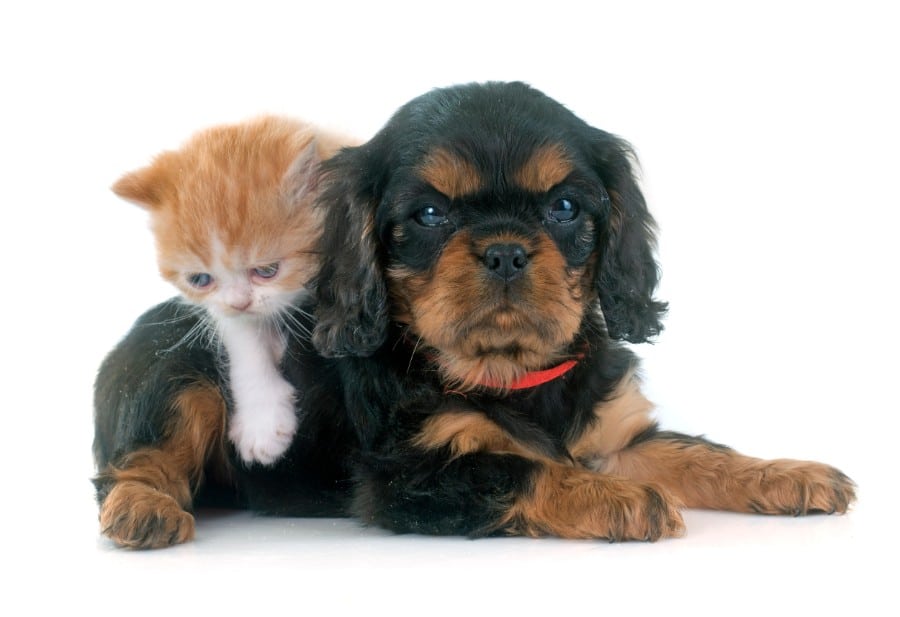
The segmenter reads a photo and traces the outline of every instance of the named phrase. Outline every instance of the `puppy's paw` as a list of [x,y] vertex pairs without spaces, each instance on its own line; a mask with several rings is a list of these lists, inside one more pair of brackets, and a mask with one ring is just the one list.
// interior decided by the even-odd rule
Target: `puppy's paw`
[[528,496],[517,504],[513,514],[518,522],[515,532],[533,536],[550,535],[566,538],[604,538],[613,542],[630,540],[653,541],[666,537],[677,537],[684,533],[684,522],[679,511],[680,503],[661,487],[572,468],[551,466],[546,468],[536,477],[533,489]]
[[258,462],[264,465],[271,465],[284,455],[292,442],[298,426],[298,420],[295,404],[296,394],[293,388],[286,382],[282,382],[285,387],[274,388],[257,397],[238,401],[230,423],[228,434],[241,458],[248,463]]
[[850,504],[855,501],[855,484],[839,470],[821,463],[789,460],[762,461],[745,475],[744,482],[747,491],[749,509],[758,513],[800,515],[819,512],[829,514],[846,512]]
[[620,486],[612,486],[607,488],[605,497],[597,508],[602,529],[605,524],[607,530],[599,535],[613,542],[632,540],[654,541],[666,537],[677,537],[683,535],[685,528],[684,522],[678,508],[679,503],[662,488],[649,484],[633,484],[625,482]]
[[100,514],[101,532],[111,538],[118,546],[137,549],[163,548],[191,540],[194,536],[195,525],[193,516],[184,510],[173,497],[147,485],[135,482],[121,482],[113,487],[101,505]]

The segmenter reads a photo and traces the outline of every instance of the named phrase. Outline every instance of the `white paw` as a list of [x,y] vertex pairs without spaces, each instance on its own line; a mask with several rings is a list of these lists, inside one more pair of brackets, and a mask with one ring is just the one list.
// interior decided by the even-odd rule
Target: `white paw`
[[241,458],[248,463],[258,462],[268,466],[279,459],[286,451],[292,442],[298,425],[295,407],[295,392],[289,384],[282,382],[284,387],[267,389],[261,396],[254,396],[244,400],[236,400],[234,413],[231,418],[228,434]]

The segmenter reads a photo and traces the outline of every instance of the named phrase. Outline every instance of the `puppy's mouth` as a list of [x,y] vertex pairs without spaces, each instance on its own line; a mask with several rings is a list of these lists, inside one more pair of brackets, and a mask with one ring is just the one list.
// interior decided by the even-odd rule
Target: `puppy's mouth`
[[555,340],[561,337],[556,320],[528,304],[518,305],[505,298],[492,306],[481,306],[471,312],[465,320],[454,327],[452,335],[461,345],[465,341],[471,341],[472,352],[481,355],[496,353],[501,354],[508,352],[517,354],[525,347],[531,347],[539,340]]
[[442,333],[423,337],[423,342],[429,346],[431,356],[439,368],[445,381],[456,390],[464,391],[488,384],[496,388],[510,388],[528,373],[544,369],[572,356],[567,353],[574,333],[561,327],[557,321],[534,319],[521,311],[505,308],[487,312],[482,320],[467,320],[463,323],[447,324]]

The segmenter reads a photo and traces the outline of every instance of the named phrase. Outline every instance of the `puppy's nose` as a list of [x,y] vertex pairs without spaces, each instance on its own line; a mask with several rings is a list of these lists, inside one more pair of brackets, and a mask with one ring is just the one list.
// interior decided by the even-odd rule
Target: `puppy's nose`
[[523,246],[516,243],[498,243],[489,246],[486,250],[483,259],[483,263],[490,273],[507,282],[514,280],[522,275],[529,262],[527,254]]

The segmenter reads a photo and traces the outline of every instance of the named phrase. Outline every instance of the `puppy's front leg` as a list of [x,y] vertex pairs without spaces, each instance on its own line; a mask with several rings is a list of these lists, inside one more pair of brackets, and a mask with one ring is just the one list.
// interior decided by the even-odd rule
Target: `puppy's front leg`
[[635,438],[628,447],[606,457],[600,469],[605,472],[640,481],[656,483],[672,493],[688,507],[774,514],[802,515],[815,512],[844,513],[855,499],[855,485],[848,477],[833,467],[820,463],[786,459],[764,460],[745,456],[727,447],[712,443],[702,438],[661,431],[652,426]]
[[567,538],[603,538],[611,540],[652,540],[681,534],[684,527],[677,500],[657,485],[609,476],[571,465],[570,461],[555,460],[509,435],[499,426],[475,410],[458,410],[435,415],[425,422],[409,449],[397,450],[394,457],[383,456],[360,477],[354,510],[362,519],[396,531],[437,534],[553,536]]
[[658,485],[605,475],[559,464],[545,464],[533,474],[530,489],[517,500],[509,512],[509,521],[516,533],[529,536],[552,535],[565,538],[605,538],[611,541],[634,540],[654,541],[664,537],[680,536],[684,530],[684,523],[678,510],[679,502]]

